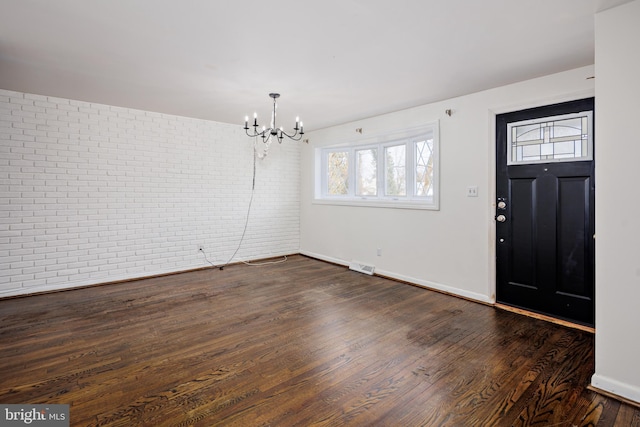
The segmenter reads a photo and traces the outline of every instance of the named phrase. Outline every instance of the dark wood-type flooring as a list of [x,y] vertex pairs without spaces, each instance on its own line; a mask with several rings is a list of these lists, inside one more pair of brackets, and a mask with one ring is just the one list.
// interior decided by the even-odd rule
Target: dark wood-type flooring
[[594,369],[594,339],[592,335],[398,282],[359,274],[338,266],[295,255],[285,263],[260,267],[237,265],[182,274],[34,296],[0,300],[0,403],[70,403],[71,426],[526,426],[640,426],[640,410],[586,389]]

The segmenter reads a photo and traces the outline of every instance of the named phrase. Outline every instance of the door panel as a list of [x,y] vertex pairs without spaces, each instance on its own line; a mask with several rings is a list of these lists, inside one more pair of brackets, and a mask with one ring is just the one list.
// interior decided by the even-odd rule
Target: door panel
[[[496,119],[497,166],[496,183],[498,202],[503,201],[505,207],[496,209],[497,301],[503,303],[587,325],[593,325],[594,313],[594,204],[595,196],[593,159],[586,160],[542,163],[539,159],[531,164],[507,164],[507,125],[534,119],[553,117],[593,110],[593,98],[500,115]],[[554,136],[554,131],[544,134]]]
[[559,180],[558,227],[558,248],[560,259],[558,264],[562,267],[558,273],[558,291],[575,295],[585,295],[587,291],[585,284],[588,276],[587,271],[587,254],[585,250],[588,231],[584,225],[588,218],[589,177],[576,177],[572,178],[563,178]]
[[531,262],[537,257],[535,249],[535,220],[536,216],[535,207],[535,193],[536,183],[535,179],[525,178],[527,179],[515,179],[511,181],[511,215],[510,213],[512,241],[510,258],[511,262],[510,271],[512,272],[510,280],[513,285],[528,286],[537,289],[536,283],[537,281],[536,272],[534,268],[535,262]]

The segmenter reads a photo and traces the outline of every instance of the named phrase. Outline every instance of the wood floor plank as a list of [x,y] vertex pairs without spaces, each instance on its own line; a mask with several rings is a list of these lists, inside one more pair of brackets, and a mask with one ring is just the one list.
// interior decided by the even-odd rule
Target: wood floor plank
[[595,426],[640,425],[640,409],[586,389],[594,368],[593,335],[384,278],[368,276],[302,256],[293,256],[285,263],[259,267],[239,265],[42,295],[0,300],[0,403],[70,403],[71,426],[513,426],[522,425]]
[[620,405],[620,408],[614,422],[614,425],[634,427],[640,427],[640,412],[635,407],[628,405]]

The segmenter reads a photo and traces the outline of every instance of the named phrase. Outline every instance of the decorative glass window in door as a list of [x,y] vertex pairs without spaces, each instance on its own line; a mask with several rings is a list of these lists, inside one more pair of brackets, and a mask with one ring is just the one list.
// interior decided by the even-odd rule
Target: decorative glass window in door
[[507,124],[507,137],[508,141],[507,148],[508,165],[540,163],[593,160],[593,136],[592,111],[571,114],[516,122]]

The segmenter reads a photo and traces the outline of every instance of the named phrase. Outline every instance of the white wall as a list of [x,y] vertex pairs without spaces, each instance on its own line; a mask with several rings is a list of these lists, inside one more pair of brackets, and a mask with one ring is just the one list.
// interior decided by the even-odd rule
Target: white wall
[[[0,297],[77,286],[208,266],[197,246],[202,243],[210,260],[216,264],[225,263],[236,249],[243,230],[251,193],[253,164],[252,140],[245,136],[241,127],[213,122],[50,97],[0,90]],[[299,252],[299,144],[273,144],[266,160],[257,162],[256,192],[245,240],[235,260],[252,259]]]
[[640,57],[638,46],[640,39],[640,0],[632,2],[596,15],[596,228],[596,372],[592,380],[594,386],[640,403],[640,331],[640,202],[638,164],[640,157],[640,138],[637,125],[640,115]]
[[[495,286],[494,215],[495,181],[495,114],[541,105],[593,96],[593,66],[583,68],[385,115],[309,133],[310,144],[302,150],[301,253],[340,263],[356,260],[375,264],[376,272],[486,302],[494,302]],[[439,211],[337,206],[313,204],[314,148],[358,139],[356,128],[363,128],[362,139],[374,133],[416,126],[436,120],[440,122],[440,170],[441,194]],[[466,197],[467,186],[479,186],[478,198]],[[446,109],[453,109],[452,117],[445,115]],[[376,248],[382,248],[382,256],[376,256]]]

